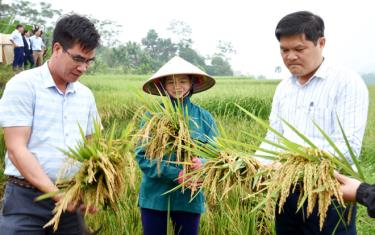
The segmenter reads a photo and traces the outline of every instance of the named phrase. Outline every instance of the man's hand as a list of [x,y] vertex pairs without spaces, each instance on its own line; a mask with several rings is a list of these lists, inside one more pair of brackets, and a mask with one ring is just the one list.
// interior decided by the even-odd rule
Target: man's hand
[[343,199],[346,201],[352,201],[352,202],[356,201],[356,194],[359,187],[361,183],[360,181],[346,176],[342,175],[335,171],[334,174],[335,178],[341,183],[340,191],[341,191],[343,195]]
[[87,206],[83,204],[80,205],[80,209],[84,214],[86,211],[90,213],[90,214],[94,214],[98,212],[99,210],[99,209],[92,205],[88,206]]
[[[67,209],[66,209],[67,211],[72,213],[76,211],[77,211],[78,207],[84,214],[86,211],[89,212],[91,214],[97,213],[99,209],[92,205],[88,207],[86,205],[79,203],[68,203]],[[52,198],[56,203],[62,199],[64,195],[61,193],[60,193],[53,197]]]

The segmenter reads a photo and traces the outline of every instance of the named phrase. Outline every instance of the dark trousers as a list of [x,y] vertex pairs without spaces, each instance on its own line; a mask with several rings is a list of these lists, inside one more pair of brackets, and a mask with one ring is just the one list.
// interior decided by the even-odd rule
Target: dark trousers
[[24,59],[24,67],[26,70],[29,63],[31,65],[28,67],[33,68],[34,66],[34,59],[31,51],[31,54],[30,52],[28,53],[25,52]]
[[[352,214],[351,219],[348,223],[349,206],[345,209],[338,206],[336,201],[332,199],[332,202],[328,209],[326,218],[321,231],[320,232],[318,209],[316,205],[312,214],[306,219],[306,208],[307,202],[297,213],[297,204],[299,196],[299,192],[295,192],[288,197],[281,214],[276,211],[275,225],[277,235],[313,235],[317,234],[328,235],[356,235],[356,229],[355,219],[356,215],[356,206],[352,206]],[[341,214],[344,221],[340,220]]]
[[24,56],[24,47],[15,47],[14,50],[14,54],[13,67],[15,70],[18,66],[18,68],[23,68]]
[[[141,209],[141,213],[142,223],[144,235],[166,235],[167,233],[168,211],[160,211],[142,208]],[[199,230],[200,214],[186,212],[180,211],[170,211],[169,214],[170,218],[171,218],[174,229],[174,235],[197,235]]]
[[34,202],[34,199],[42,194],[41,192],[35,189],[25,188],[9,183],[8,182],[4,194],[2,217],[0,220],[0,235],[46,235],[50,234],[69,235],[82,235],[82,227],[79,223],[79,218],[77,213],[62,213],[58,229],[54,234],[51,226],[45,229],[43,227],[52,217],[52,211],[54,207],[54,202],[50,199]]

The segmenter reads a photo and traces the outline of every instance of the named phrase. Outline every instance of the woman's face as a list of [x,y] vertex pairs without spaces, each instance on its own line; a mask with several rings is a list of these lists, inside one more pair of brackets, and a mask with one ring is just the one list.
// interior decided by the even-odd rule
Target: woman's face
[[192,86],[192,82],[189,76],[187,75],[173,75],[175,76],[170,76],[166,78],[165,83],[165,88],[169,95],[174,98],[179,99],[180,99],[186,96],[190,90]]

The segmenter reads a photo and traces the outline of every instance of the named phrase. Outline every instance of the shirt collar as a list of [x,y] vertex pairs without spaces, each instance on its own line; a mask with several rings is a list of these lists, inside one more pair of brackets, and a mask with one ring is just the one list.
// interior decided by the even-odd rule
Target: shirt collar
[[[43,79],[44,83],[44,87],[47,88],[55,87],[58,91],[58,89],[56,85],[55,82],[52,77],[51,73],[48,66],[48,61],[46,61],[41,67],[41,72]],[[66,94],[70,93],[74,93],[76,92],[76,88],[74,83],[68,83],[67,89],[66,90]]]
[[318,78],[320,79],[324,79],[328,78],[328,64],[325,58],[324,58],[321,64],[318,69],[313,76],[311,76],[307,82],[303,85],[300,85],[296,76],[292,75],[290,78],[297,84],[301,86],[305,86],[309,84],[313,79]]
[[328,77],[328,63],[325,58],[324,60],[323,58],[323,61],[319,67],[318,69],[313,76],[313,77],[317,77],[323,79],[327,79]]

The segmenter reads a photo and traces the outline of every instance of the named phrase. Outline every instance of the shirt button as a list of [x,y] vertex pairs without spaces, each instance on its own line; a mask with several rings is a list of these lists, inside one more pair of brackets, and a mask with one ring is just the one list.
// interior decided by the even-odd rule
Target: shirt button
[[66,133],[65,132],[65,136],[68,136],[70,134]]
[[64,119],[67,119],[67,117],[68,116],[64,115]]

